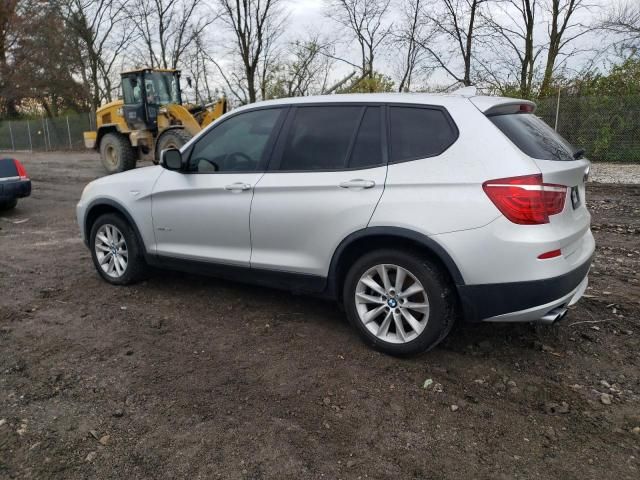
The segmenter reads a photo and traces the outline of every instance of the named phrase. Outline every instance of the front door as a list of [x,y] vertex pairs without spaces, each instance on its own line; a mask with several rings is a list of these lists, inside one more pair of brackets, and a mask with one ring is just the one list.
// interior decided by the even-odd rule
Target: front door
[[249,225],[249,216],[254,187],[263,174],[273,137],[283,112],[280,108],[254,110],[233,115],[219,122],[197,139],[193,145],[182,153],[188,157],[186,172],[164,171],[154,187],[152,201],[152,212],[157,255],[244,266],[249,266],[251,247]]

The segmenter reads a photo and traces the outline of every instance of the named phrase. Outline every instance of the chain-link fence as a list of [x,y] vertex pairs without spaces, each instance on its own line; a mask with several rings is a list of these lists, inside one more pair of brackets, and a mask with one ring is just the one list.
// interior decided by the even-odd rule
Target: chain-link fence
[[[640,95],[607,97],[578,97],[561,94],[557,97],[544,99],[538,102],[537,114],[575,146],[585,149],[587,157],[594,161],[602,161],[640,163]],[[80,150],[84,148],[83,132],[94,128],[95,119],[89,112],[60,117],[13,121],[0,121],[0,151],[23,150],[49,151],[54,150]]]
[[52,118],[43,117],[26,120],[6,120],[0,121],[0,151],[42,151],[65,150],[77,150],[84,149],[84,142],[83,131],[93,130],[95,122],[91,114],[87,113],[82,113]]
[[563,96],[561,91],[558,97],[544,99],[538,102],[537,114],[553,127],[575,147],[584,149],[588,158],[593,161],[640,163],[640,95],[622,96],[585,96],[581,97]]

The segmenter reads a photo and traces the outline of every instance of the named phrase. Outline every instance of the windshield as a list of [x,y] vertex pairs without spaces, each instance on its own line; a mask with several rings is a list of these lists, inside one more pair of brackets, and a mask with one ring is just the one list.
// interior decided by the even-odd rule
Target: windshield
[[172,103],[181,104],[180,92],[178,76],[171,72],[147,72],[145,75],[145,87],[147,95],[147,103],[154,104],[164,105]]
[[533,114],[526,114],[519,113],[489,116],[489,118],[519,149],[532,158],[544,160],[570,161],[574,160],[574,153],[576,149],[541,119]]

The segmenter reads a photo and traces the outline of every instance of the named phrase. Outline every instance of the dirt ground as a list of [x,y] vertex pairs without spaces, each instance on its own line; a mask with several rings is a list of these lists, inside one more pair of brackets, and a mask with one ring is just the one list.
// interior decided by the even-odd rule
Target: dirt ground
[[74,207],[86,182],[103,174],[96,158],[89,154],[20,155],[33,179],[33,194],[10,213],[0,213],[0,478],[65,479],[97,478],[364,479],[509,479],[513,478],[640,479],[640,186],[589,184],[588,196],[598,248],[587,295],[558,326],[506,325],[459,326],[435,351],[409,359],[391,358],[365,347],[334,304],[283,292],[183,274],[157,272],[138,286],[117,288],[101,281],[79,236]]

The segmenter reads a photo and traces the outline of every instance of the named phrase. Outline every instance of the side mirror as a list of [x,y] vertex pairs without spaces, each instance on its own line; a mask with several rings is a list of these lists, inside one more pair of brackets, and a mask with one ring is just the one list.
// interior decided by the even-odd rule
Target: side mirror
[[182,168],[182,156],[180,150],[174,148],[170,148],[162,151],[161,153],[160,164],[168,170],[176,171],[180,171]]

